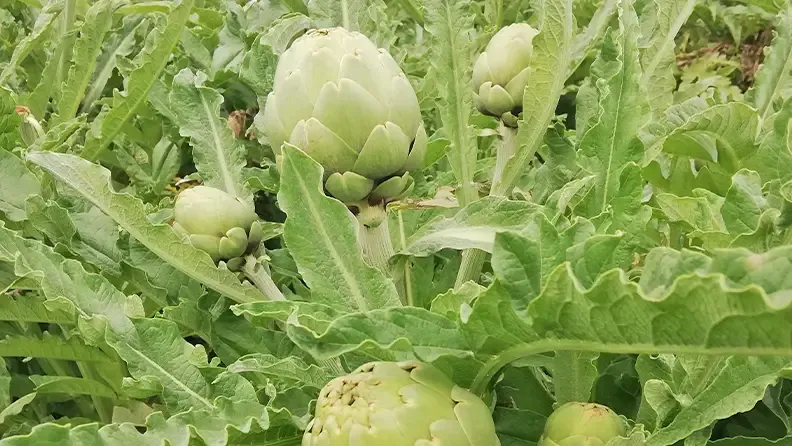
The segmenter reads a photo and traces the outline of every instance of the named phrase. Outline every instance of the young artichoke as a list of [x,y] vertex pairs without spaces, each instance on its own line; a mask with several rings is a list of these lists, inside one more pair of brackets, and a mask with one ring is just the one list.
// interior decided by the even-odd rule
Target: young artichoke
[[303,438],[302,446],[500,446],[488,406],[473,394],[457,386],[435,367],[420,362],[376,362],[364,365],[350,375],[337,378],[325,386],[318,399],[315,418]]
[[263,125],[271,146],[278,153],[284,141],[297,146],[322,165],[326,173],[325,187],[329,193],[345,203],[352,203],[367,199],[379,201],[395,198],[405,193],[414,182],[407,172],[423,167],[427,140],[416,95],[409,81],[388,52],[377,48],[365,35],[340,28],[310,30],[295,41],[281,56],[275,74],[273,92],[268,95],[263,116]]
[[176,199],[173,229],[187,236],[194,246],[210,254],[214,261],[227,260],[238,257],[255,249],[262,239],[262,228],[254,211],[238,199],[219,189],[205,186],[198,186],[182,191]]
[[532,53],[532,39],[539,32],[529,25],[524,23],[516,23],[503,28],[494,35],[486,47],[485,51],[481,53],[475,63],[473,71],[474,103],[480,112],[500,118],[505,124],[514,127],[517,123],[517,118],[522,109],[523,94],[528,81],[530,70],[529,65]]
[[609,440],[626,434],[626,427],[621,418],[606,406],[591,403],[569,402],[556,409],[547,420],[543,434],[536,446],[604,446]]

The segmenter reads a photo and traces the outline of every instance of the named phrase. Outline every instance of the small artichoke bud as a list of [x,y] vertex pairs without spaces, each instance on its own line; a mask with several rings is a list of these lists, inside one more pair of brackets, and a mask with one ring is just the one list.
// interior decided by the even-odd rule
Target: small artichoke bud
[[324,167],[327,193],[348,204],[364,200],[391,200],[403,195],[413,184],[413,179],[404,173],[423,168],[427,147],[427,135],[423,125],[418,99],[409,81],[396,62],[386,50],[380,49],[364,35],[341,28],[310,30],[294,42],[281,56],[275,73],[273,91],[268,96],[263,114],[263,126],[272,149],[277,153],[286,142],[301,149]]
[[366,364],[351,374],[331,380],[321,392],[317,402],[315,418],[303,437],[302,446],[372,446],[376,445],[405,446],[500,446],[489,407],[475,395],[457,386],[434,366],[412,361],[403,363],[379,362]]
[[44,135],[45,133],[42,127],[27,107],[23,106],[16,106],[16,111],[18,115],[22,117],[23,121],[20,125],[20,133],[23,141],[28,147],[34,144],[36,140]]
[[178,195],[175,207],[174,229],[187,236],[195,247],[209,253],[215,262],[239,257],[255,249],[263,237],[262,228],[254,211],[240,200],[219,189],[205,186],[198,186],[184,190]]
[[606,406],[591,403],[569,402],[556,409],[547,420],[543,434],[537,446],[604,446],[609,440],[626,434],[626,427],[621,418]]
[[530,71],[529,66],[532,54],[532,39],[538,34],[537,30],[525,23],[516,23],[503,28],[494,35],[486,47],[485,51],[481,53],[475,63],[473,71],[474,103],[481,113],[494,116],[501,119],[506,125],[515,127],[517,123],[517,118],[522,109],[523,94],[528,82]]

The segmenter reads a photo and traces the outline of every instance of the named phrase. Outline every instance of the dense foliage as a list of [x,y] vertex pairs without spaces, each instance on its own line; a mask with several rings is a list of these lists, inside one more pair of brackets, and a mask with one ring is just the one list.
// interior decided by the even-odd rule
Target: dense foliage
[[781,1],[671,0],[0,0],[0,445],[364,445],[524,445],[792,445],[792,5]]

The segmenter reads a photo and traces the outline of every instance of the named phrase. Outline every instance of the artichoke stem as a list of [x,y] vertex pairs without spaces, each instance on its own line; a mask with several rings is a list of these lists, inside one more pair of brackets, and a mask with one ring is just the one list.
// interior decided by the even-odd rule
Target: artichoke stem
[[[496,165],[494,170],[490,195],[496,195],[496,187],[500,183],[507,163],[515,154],[517,149],[516,140],[516,135],[517,129],[508,126],[501,121],[499,128],[499,132],[501,139],[497,152],[496,161]],[[455,283],[455,289],[459,289],[466,282],[472,280],[477,281],[485,261],[487,252],[475,249],[463,251],[462,262]]]
[[502,176],[509,158],[510,160],[516,153],[517,148],[516,141],[516,137],[517,129],[508,126],[501,121],[499,128],[499,134],[501,138],[500,144],[497,151],[495,168],[493,174],[492,184],[490,192],[490,195],[495,195],[495,191],[497,191],[496,185],[502,181]]
[[364,257],[368,264],[377,268],[384,272],[388,273],[388,260],[392,257],[394,253],[391,241],[387,218],[385,215],[379,224],[373,227],[366,224],[372,208],[378,208],[384,214],[385,210],[383,206],[379,204],[372,206],[365,204],[364,207],[358,215],[359,229],[358,241],[363,253]]
[[245,264],[242,269],[242,271],[249,280],[270,300],[286,300],[284,296],[265,269],[254,256],[248,255],[245,259]]

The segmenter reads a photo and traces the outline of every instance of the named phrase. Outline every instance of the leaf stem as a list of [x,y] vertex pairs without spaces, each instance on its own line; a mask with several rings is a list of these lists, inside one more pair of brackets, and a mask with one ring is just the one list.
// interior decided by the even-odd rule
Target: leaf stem
[[[387,216],[385,216],[381,223],[373,227],[364,224],[362,220],[358,219],[359,226],[358,241],[363,253],[364,258],[369,265],[373,266],[387,274],[389,271],[388,261],[394,254],[390,233]],[[385,209],[382,209],[383,214]],[[359,216],[363,215],[362,212]]]
[[[501,121],[498,129],[501,140],[497,151],[496,160],[496,165],[493,174],[493,178],[490,195],[498,195],[496,187],[500,182],[508,160],[513,157],[517,150],[516,137],[516,129],[506,125]],[[473,249],[464,251],[462,260],[455,284],[456,290],[463,284],[471,280],[477,280],[485,261],[487,253],[484,251],[476,249]]]
[[286,300],[281,291],[273,281],[265,267],[253,255],[248,255],[245,259],[245,263],[242,270],[246,277],[270,300]]

